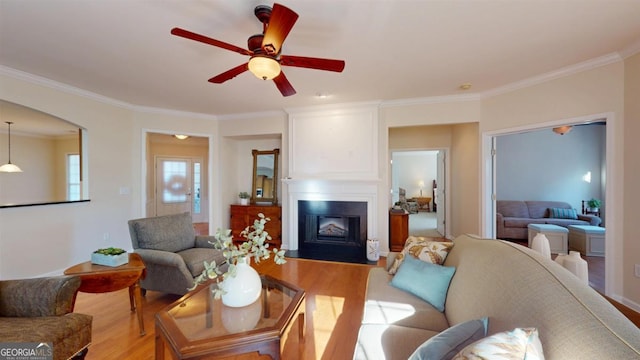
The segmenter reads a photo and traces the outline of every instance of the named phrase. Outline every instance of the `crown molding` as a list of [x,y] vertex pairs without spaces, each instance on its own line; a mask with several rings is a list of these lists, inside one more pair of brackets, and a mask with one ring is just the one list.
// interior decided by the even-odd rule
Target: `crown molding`
[[632,43],[619,52],[621,58],[625,59],[638,53],[640,53],[640,39],[633,43]]
[[201,119],[208,120],[217,120],[220,118],[215,115],[200,113],[160,108],[152,107],[140,106],[130,105],[130,109],[138,112],[152,114],[165,115],[181,117],[185,117]]
[[286,111],[276,110],[274,111],[253,112],[247,113],[239,113],[235,114],[217,115],[217,119],[222,121],[235,120],[241,120],[254,119],[276,117],[281,117],[286,116]]
[[53,80],[2,65],[0,65],[0,75],[4,75],[16,79],[28,82],[33,84],[43,86],[55,90],[93,100],[118,107],[127,109],[131,109],[132,105],[128,103],[110,98],[105,96],[75,87]]
[[54,90],[88,99],[128,110],[148,113],[178,116],[184,116],[188,117],[214,120],[218,118],[213,115],[158,108],[139,106],[111,98],[62,83],[40,76],[29,73],[2,65],[0,65],[0,75],[6,76],[33,84],[49,88]]
[[596,68],[621,61],[622,59],[618,53],[612,53],[603,56],[578,63],[553,71],[493,89],[481,93],[482,98],[487,98],[540,84],[546,82]]
[[413,98],[393,100],[383,101],[381,102],[380,107],[396,107],[416,105],[421,105],[441,103],[461,102],[468,101],[474,101],[481,100],[482,96],[477,93],[466,93],[468,94],[450,95],[438,96],[419,98]]

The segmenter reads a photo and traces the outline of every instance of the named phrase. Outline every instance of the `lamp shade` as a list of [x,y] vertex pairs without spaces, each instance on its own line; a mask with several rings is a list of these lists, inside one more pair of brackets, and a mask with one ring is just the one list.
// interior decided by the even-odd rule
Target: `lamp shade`
[[572,130],[572,126],[563,126],[559,127],[556,127],[551,130],[556,133],[562,135],[566,134]]
[[264,80],[270,80],[274,78],[280,74],[281,70],[279,63],[274,59],[270,57],[262,56],[253,56],[249,61],[248,66],[249,70],[258,78]]
[[16,165],[11,163],[8,163],[1,166],[0,167],[0,172],[6,172],[10,173],[21,172],[23,171]]

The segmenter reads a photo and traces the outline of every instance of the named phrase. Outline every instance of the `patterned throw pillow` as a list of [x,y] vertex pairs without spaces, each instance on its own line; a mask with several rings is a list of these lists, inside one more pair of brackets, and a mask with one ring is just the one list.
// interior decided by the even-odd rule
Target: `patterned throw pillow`
[[516,328],[515,330],[498,333],[477,341],[466,347],[453,358],[453,360],[485,359],[506,360],[518,359],[529,360],[544,360],[542,345],[539,338],[537,329],[533,328]]
[[559,208],[551,208],[549,209],[551,218],[566,219],[577,219],[577,213],[575,209]]
[[419,259],[428,262],[439,265],[442,265],[454,244],[449,241],[438,241],[433,238],[425,237],[417,237],[411,236],[406,240],[404,248],[400,254],[398,254],[389,270],[389,274],[395,274],[402,263],[406,255],[410,254]]

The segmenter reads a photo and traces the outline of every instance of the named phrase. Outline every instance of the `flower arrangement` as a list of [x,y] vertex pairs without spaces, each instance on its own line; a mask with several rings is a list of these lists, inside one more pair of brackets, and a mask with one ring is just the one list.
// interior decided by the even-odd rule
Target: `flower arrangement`
[[593,198],[591,198],[591,199],[587,201],[587,206],[591,209],[598,209],[601,205],[601,201],[597,199]]
[[[205,268],[201,274],[194,279],[194,284],[189,290],[194,290],[197,286],[206,282],[210,279],[214,279],[219,283],[229,277],[235,277],[236,271],[236,266],[241,259],[246,258],[253,258],[256,263],[270,258],[273,253],[275,263],[279,265],[286,263],[284,256],[285,251],[274,248],[269,251],[269,243],[266,241],[272,238],[264,229],[265,225],[270,219],[259,213],[252,226],[244,229],[240,235],[247,240],[239,245],[234,244],[230,229],[225,230],[217,229],[214,242],[209,242],[217,249],[221,250],[226,260],[219,264],[214,261],[210,263],[204,262]],[[218,288],[212,291],[216,299],[220,298],[226,292],[218,286]],[[222,265],[229,264],[226,272],[222,270]]]
[[250,197],[250,195],[246,192],[240,192],[238,195],[240,199],[249,199]]

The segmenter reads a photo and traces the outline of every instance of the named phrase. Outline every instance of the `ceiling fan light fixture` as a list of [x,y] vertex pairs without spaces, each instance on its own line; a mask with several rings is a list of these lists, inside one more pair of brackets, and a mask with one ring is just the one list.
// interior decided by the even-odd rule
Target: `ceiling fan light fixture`
[[572,126],[566,125],[567,126],[562,126],[553,128],[552,131],[555,133],[560,135],[564,135],[568,133],[572,130]]
[[274,59],[270,57],[264,56],[253,56],[249,61],[248,66],[249,70],[258,78],[264,80],[271,80],[279,75],[281,71],[280,64]]
[[184,140],[188,138],[189,137],[188,135],[176,134],[175,133],[174,137],[180,140]]

